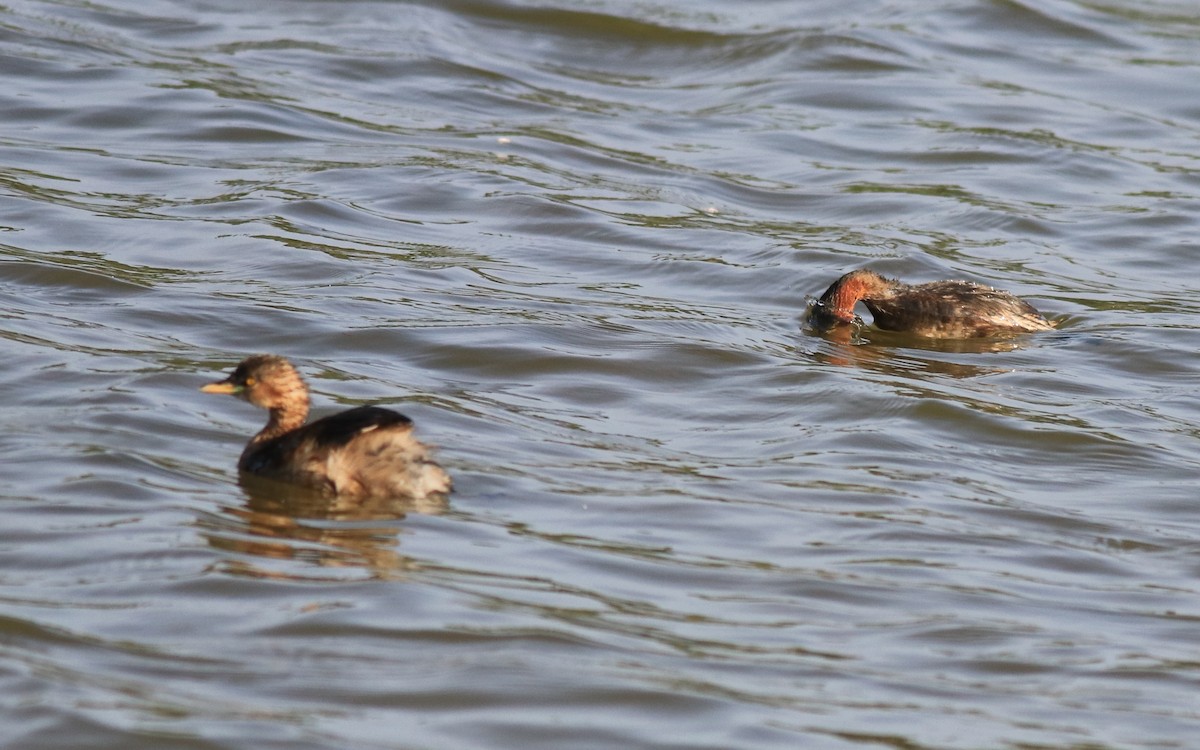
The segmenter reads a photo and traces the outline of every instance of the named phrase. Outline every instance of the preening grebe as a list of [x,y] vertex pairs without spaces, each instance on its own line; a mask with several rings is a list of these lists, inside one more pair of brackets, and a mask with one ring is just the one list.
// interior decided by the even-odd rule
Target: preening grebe
[[977,338],[1001,334],[1050,330],[1054,328],[1032,305],[1006,292],[968,281],[938,281],[914,285],[886,278],[869,269],[860,269],[846,274],[833,283],[809,311],[809,319],[816,326],[824,330],[840,324],[860,322],[853,311],[855,304],[861,300],[870,311],[878,328],[890,331],[901,331],[932,338]]

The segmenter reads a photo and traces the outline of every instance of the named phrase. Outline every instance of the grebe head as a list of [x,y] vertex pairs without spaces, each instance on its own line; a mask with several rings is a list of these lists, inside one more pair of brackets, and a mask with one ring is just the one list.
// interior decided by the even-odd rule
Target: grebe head
[[201,388],[202,392],[234,395],[259,407],[270,410],[299,411],[308,412],[308,389],[299,373],[285,358],[273,355],[256,355],[246,359],[224,380],[208,384]]
[[864,298],[886,296],[899,286],[899,282],[888,279],[869,269],[859,269],[845,274],[831,285],[810,310],[810,320],[820,328],[829,328],[839,324],[856,324],[862,322],[854,313],[854,306]]

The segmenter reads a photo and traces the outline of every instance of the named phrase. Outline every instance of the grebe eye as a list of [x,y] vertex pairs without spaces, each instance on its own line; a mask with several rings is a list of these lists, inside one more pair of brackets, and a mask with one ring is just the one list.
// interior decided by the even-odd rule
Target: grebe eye
[[256,379],[252,376],[250,376],[245,379],[245,385],[250,388],[256,384]]

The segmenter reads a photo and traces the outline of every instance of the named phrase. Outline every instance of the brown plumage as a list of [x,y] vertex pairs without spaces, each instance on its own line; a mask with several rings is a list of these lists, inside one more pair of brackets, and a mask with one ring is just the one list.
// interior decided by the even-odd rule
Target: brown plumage
[[843,275],[811,307],[809,317],[813,325],[823,329],[860,322],[853,310],[856,303],[862,301],[870,311],[878,328],[890,331],[900,331],[931,338],[978,338],[1004,334],[1050,330],[1054,328],[1032,305],[1006,292],[968,281],[938,281],[914,285],[886,278],[869,269],[860,269]]
[[273,355],[255,355],[241,362],[227,379],[201,387],[203,392],[235,395],[270,412],[266,426],[248,442],[239,459],[238,469],[255,475],[314,488],[326,494],[347,497],[410,497],[416,499],[449,493],[452,484],[448,475],[430,456],[428,449],[413,437],[413,422],[403,415],[382,407],[362,406],[305,424],[309,409],[309,390],[298,372],[285,358]]

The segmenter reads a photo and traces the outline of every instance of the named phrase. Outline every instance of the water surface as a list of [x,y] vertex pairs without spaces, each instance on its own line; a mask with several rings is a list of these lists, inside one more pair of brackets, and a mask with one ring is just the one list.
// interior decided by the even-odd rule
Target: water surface
[[[164,2],[15,2],[0,9],[0,269],[4,487],[0,500],[0,744],[15,748],[817,748],[1186,748],[1200,729],[1197,693],[1200,422],[1195,238],[1200,228],[1200,12],[1186,3],[850,2]],[[365,402],[390,405],[413,417],[458,484],[447,507],[331,504],[238,482],[235,457],[264,417],[246,404],[197,392],[245,354],[284,353],[308,376],[318,415]],[[867,329],[853,342],[804,330],[803,306],[841,273],[862,265],[913,281],[964,277],[1020,293],[1058,322],[1058,331],[996,344],[937,344]]]

